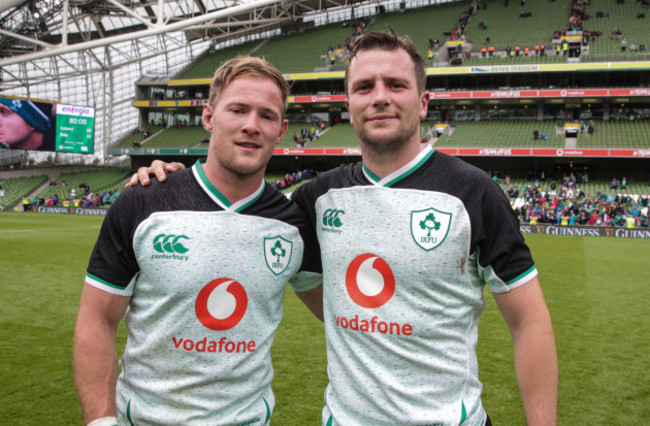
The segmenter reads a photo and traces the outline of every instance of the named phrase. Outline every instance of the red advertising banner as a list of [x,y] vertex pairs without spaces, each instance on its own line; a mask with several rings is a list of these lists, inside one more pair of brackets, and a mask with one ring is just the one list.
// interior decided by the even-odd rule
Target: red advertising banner
[[609,89],[610,96],[650,96],[650,88],[632,88],[630,89]]
[[275,148],[273,154],[274,155],[326,155],[325,148]]
[[622,157],[643,158],[650,158],[650,149],[610,149],[610,157]]
[[329,155],[345,155],[360,156],[361,154],[361,150],[358,146],[353,148],[327,148],[325,152]]
[[583,149],[563,148],[559,148],[549,149],[541,148],[539,149],[532,149],[532,156],[542,156],[565,157],[609,157],[609,149]]
[[431,100],[454,99],[497,99],[501,98],[505,99],[510,98],[547,98],[551,97],[560,98],[587,97],[637,96],[650,96],[650,89],[643,88],[639,89],[566,89],[544,90],[513,90],[491,91],[475,91],[441,92],[431,92]]
[[507,157],[514,156],[530,156],[532,150],[528,148],[458,148],[458,155],[463,156],[503,156]]
[[[606,158],[610,157],[623,158],[650,158],[650,149],[587,149],[565,148],[460,148],[443,147],[438,148],[434,147],[436,151],[453,156],[496,157],[579,157],[588,158],[593,157]],[[361,151],[359,147],[341,148],[290,148],[276,148],[273,154],[280,156],[309,156],[318,155],[341,156],[361,156]]]
[[510,90],[506,91],[481,91],[473,92],[472,95],[473,98],[525,98],[537,97],[538,90]]
[[432,101],[434,99],[471,99],[473,92],[469,91],[461,91],[457,92],[430,92],[431,97]]
[[[650,88],[628,88],[626,89],[565,89],[543,90],[510,90],[488,91],[454,91],[430,92],[431,100],[462,99],[482,99],[551,98],[602,97],[627,96],[650,96]],[[347,99],[345,95],[308,95],[304,96],[294,96],[292,103],[344,102]]]

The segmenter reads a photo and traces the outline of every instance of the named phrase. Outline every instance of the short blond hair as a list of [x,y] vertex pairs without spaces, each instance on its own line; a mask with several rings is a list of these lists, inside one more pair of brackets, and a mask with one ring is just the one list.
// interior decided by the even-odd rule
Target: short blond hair
[[266,61],[256,57],[233,58],[226,62],[216,70],[210,85],[209,98],[210,105],[215,106],[221,93],[227,85],[237,78],[244,76],[259,78],[267,78],[275,82],[282,94],[283,102],[283,112],[286,112],[288,103],[289,88],[288,84],[278,69]]

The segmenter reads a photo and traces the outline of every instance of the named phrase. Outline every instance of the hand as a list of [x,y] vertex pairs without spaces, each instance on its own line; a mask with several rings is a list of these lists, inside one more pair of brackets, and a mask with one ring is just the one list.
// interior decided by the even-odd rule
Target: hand
[[125,188],[137,185],[139,183],[143,186],[148,186],[150,183],[150,176],[155,176],[159,182],[164,182],[166,179],[166,173],[172,173],[186,168],[182,163],[177,162],[167,163],[160,160],[154,160],[149,167],[140,167],[137,172],[138,173],[133,174],[130,180],[125,186]]

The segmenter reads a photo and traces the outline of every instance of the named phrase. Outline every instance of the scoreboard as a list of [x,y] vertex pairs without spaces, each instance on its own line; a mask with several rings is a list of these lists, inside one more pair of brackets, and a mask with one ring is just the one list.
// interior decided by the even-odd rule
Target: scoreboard
[[94,108],[56,104],[55,137],[55,151],[60,152],[90,154],[94,153],[94,130],[95,112]]
[[7,132],[0,132],[0,148],[46,151],[66,153],[89,154],[94,154],[95,122],[95,108],[91,107],[60,104],[54,101],[40,100],[32,100],[9,96],[0,95],[0,129],[6,128],[11,123],[21,131]]

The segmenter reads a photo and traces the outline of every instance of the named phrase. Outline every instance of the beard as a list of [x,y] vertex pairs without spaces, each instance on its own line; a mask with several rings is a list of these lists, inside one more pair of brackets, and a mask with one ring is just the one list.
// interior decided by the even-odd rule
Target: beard
[[378,134],[377,129],[369,130],[362,126],[358,126],[354,125],[362,145],[367,147],[375,152],[379,154],[390,154],[398,151],[407,144],[416,132],[418,133],[419,126],[414,128],[401,128],[382,134]]

